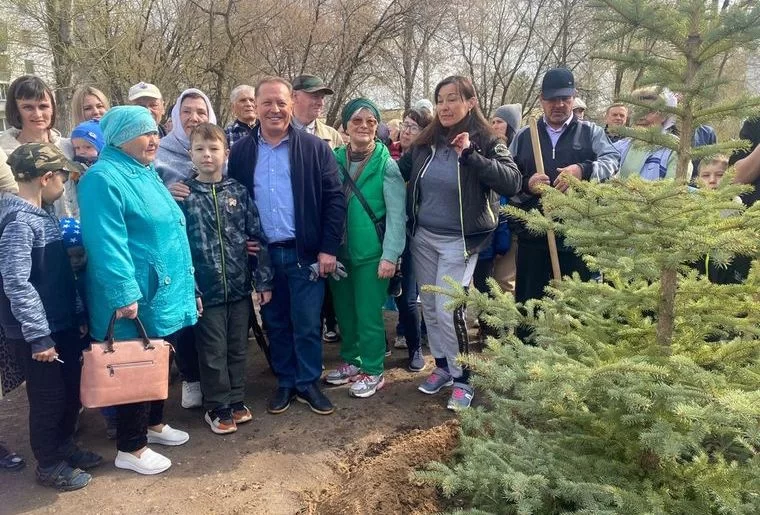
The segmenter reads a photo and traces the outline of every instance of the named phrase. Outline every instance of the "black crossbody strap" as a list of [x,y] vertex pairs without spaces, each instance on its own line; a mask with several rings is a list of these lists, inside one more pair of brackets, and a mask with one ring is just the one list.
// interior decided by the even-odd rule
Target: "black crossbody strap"
[[372,222],[376,225],[380,223],[378,219],[367,202],[365,197],[361,192],[351,176],[349,172],[343,172],[344,174],[345,180],[356,197],[359,201],[366,212],[369,216]]

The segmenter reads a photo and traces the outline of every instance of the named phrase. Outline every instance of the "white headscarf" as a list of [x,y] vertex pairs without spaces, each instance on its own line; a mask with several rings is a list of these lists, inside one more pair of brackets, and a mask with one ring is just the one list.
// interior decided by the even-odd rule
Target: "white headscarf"
[[179,140],[186,149],[189,149],[190,143],[188,138],[182,125],[180,116],[182,99],[189,94],[194,93],[200,95],[204,100],[206,104],[208,112],[208,123],[217,124],[217,121],[215,113],[208,97],[201,91],[195,88],[191,88],[185,90],[181,93],[172,109],[171,115],[173,126],[171,133],[175,138]]

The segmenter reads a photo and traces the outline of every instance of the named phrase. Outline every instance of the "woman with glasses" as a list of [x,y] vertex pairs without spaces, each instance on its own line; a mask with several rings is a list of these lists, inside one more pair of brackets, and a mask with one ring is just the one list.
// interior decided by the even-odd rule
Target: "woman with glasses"
[[342,123],[350,137],[350,144],[334,150],[347,203],[346,228],[343,242],[337,257],[345,265],[347,276],[339,280],[331,279],[330,286],[342,338],[340,354],[343,362],[338,368],[328,373],[325,379],[327,383],[335,385],[350,384],[349,395],[360,398],[370,397],[384,386],[384,363],[386,344],[382,307],[386,299],[389,281],[395,273],[397,262],[404,249],[405,237],[405,193],[404,182],[395,161],[391,158],[388,148],[377,139],[377,129],[381,119],[379,110],[375,104],[364,98],[358,98],[349,102],[342,110]]
[[[419,372],[424,369],[425,364],[421,348],[421,319],[417,303],[418,290],[415,273],[413,268],[409,242],[408,241],[401,259],[402,293],[396,300],[399,316],[399,320],[396,329],[395,349],[408,349],[408,371]],[[402,155],[410,149],[422,130],[429,125],[432,120],[432,115],[426,110],[413,108],[405,111],[399,134],[399,140]]]

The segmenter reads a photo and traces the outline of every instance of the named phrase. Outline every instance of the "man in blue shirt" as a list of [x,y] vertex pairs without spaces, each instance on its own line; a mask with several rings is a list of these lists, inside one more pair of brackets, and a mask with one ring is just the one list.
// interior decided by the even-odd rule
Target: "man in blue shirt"
[[[243,183],[252,195],[259,210],[275,273],[272,300],[260,308],[270,343],[272,367],[278,379],[278,389],[268,403],[268,411],[274,414],[281,413],[288,409],[293,398],[309,405],[313,412],[326,415],[334,411],[332,404],[321,391],[318,383],[322,372],[321,308],[325,289],[324,278],[336,269],[336,254],[344,232],[346,205],[338,176],[336,159],[327,144],[317,137],[292,127],[292,86],[280,77],[268,77],[259,82],[255,90],[257,116],[259,124],[250,135],[237,142],[231,149],[228,165],[229,176]],[[310,264],[317,262],[320,278],[313,282],[310,277]]]

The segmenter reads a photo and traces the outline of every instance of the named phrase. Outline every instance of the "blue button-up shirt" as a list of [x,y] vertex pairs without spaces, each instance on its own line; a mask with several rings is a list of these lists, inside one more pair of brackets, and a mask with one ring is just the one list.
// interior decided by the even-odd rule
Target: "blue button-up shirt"
[[254,177],[254,187],[255,201],[261,220],[262,228],[269,243],[280,242],[296,238],[294,200],[292,188],[289,154],[289,145],[287,137],[273,147],[260,136],[258,146],[257,160]]

